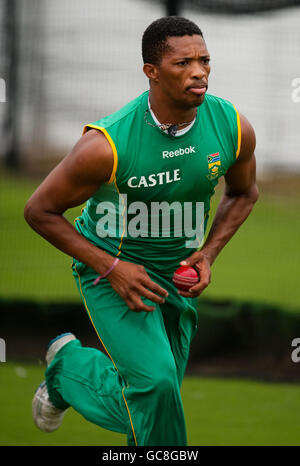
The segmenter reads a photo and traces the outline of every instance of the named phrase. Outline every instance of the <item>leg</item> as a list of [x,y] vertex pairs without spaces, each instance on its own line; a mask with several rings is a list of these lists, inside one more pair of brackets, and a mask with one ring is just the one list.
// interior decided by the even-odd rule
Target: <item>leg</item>
[[198,325],[197,304],[199,299],[195,298],[185,298],[179,295],[176,288],[172,282],[172,275],[164,277],[160,276],[149,270],[147,271],[151,278],[168,291],[169,295],[167,300],[161,307],[166,331],[174,358],[177,370],[178,382],[180,386],[182,382],[188,361],[190,345],[196,333]]
[[197,312],[196,308],[197,300],[189,299],[169,294],[171,299],[162,306],[164,318],[165,326],[176,365],[179,386],[181,386],[187,365],[188,361],[191,342],[197,330]]
[[105,279],[96,288],[92,285],[95,275],[90,269],[74,268],[77,274],[78,286],[91,321],[108,354],[109,358],[97,350],[82,348],[78,342],[71,342],[59,352],[47,371],[47,384],[51,401],[58,407],[71,405],[89,420],[103,427],[128,434],[128,442],[140,445],[186,445],[186,431],[176,365],[165,328],[162,313],[159,305],[153,313],[136,313],[130,310]]
[[[88,420],[110,430],[126,434],[130,433],[130,427],[128,424],[128,416],[122,398],[122,382],[111,361],[107,356],[97,349],[82,347],[79,340],[74,340],[61,349],[57,354],[53,361],[46,370],[46,378],[50,399],[55,406],[63,410],[71,406]],[[115,390],[117,386],[120,390]]]

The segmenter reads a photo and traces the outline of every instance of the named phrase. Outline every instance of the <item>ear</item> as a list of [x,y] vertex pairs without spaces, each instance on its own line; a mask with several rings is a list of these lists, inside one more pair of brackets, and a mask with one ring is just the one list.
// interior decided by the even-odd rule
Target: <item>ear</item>
[[152,81],[157,82],[159,81],[159,70],[157,66],[153,64],[145,63],[143,67],[143,71],[148,78]]

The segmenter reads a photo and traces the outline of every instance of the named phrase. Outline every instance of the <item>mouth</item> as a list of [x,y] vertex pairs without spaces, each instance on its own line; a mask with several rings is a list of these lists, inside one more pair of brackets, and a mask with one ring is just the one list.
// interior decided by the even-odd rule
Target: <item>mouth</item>
[[203,84],[199,85],[193,85],[188,87],[187,90],[187,91],[196,95],[202,96],[203,95],[206,93],[207,89],[208,86]]

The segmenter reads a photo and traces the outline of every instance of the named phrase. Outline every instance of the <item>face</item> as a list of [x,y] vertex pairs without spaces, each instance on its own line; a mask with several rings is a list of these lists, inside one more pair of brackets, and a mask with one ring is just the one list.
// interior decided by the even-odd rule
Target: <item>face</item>
[[165,52],[159,65],[148,65],[153,67],[152,72],[152,77],[147,74],[149,78],[153,80],[155,85],[159,87],[160,95],[165,97],[169,101],[178,106],[186,109],[196,107],[203,103],[208,86],[208,78],[210,71],[210,57],[204,40],[200,35],[186,36],[179,37],[168,37],[168,50]]

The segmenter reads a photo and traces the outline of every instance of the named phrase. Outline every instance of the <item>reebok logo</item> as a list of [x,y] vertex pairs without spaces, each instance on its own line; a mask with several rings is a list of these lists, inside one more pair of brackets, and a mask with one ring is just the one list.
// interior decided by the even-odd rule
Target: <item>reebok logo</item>
[[190,154],[195,153],[195,146],[189,146],[189,147],[182,149],[184,148],[179,148],[178,150],[172,151],[163,151],[162,154],[163,158],[171,158],[187,154]]

